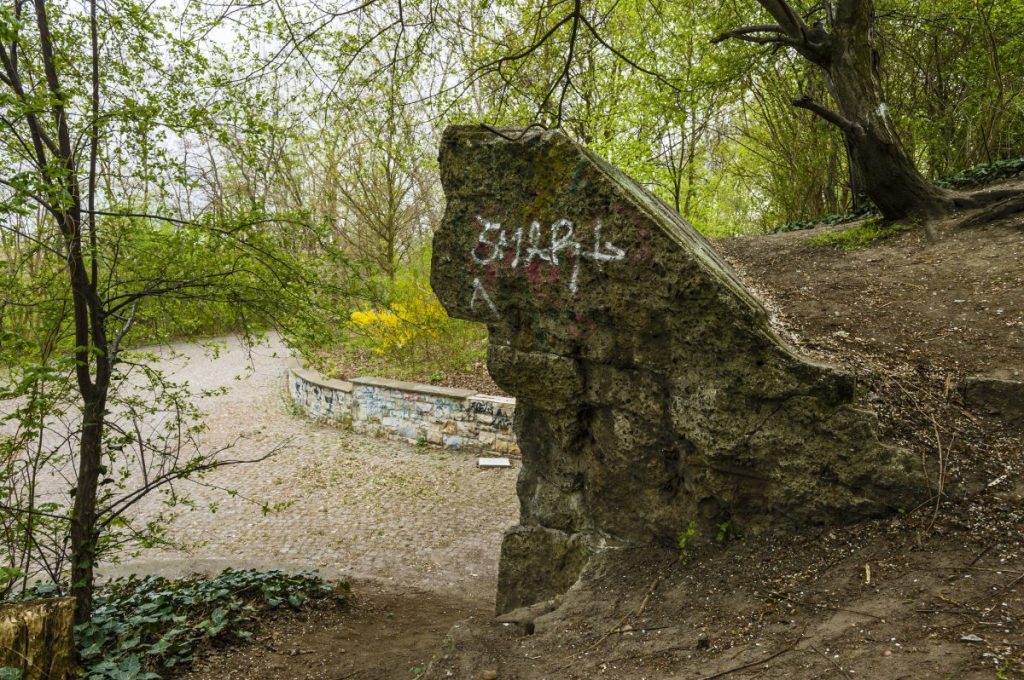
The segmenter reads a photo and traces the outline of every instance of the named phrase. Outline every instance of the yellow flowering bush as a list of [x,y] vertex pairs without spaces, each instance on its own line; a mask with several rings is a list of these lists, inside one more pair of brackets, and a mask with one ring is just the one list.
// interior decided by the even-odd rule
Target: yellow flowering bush
[[338,329],[332,345],[308,356],[312,366],[333,377],[348,378],[365,375],[423,382],[441,381],[448,377],[468,372],[481,372],[486,355],[487,328],[483,325],[449,317],[429,286],[429,248],[414,254],[393,280],[377,279],[368,282],[367,290],[382,302],[347,311],[348,322]]
[[460,352],[468,331],[476,337],[482,330],[449,317],[429,286],[429,261],[419,258],[411,265],[401,270],[395,280],[389,283],[389,305],[352,311],[350,315],[351,330],[359,339],[359,344],[379,357],[396,361],[414,361],[437,360],[442,355]]
[[451,320],[432,292],[418,289],[414,295],[401,302],[395,302],[385,309],[358,310],[351,313],[350,319],[355,328],[371,343],[371,349],[376,353],[382,355],[398,355],[415,348],[415,344],[439,340],[442,336],[445,324]]

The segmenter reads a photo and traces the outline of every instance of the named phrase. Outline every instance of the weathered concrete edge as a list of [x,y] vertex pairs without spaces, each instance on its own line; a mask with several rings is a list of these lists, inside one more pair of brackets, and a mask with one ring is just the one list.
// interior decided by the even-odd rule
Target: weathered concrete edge
[[0,605],[0,667],[16,668],[26,680],[34,678],[45,678],[49,680],[65,680],[73,677],[75,666],[75,652],[73,628],[74,600],[68,597],[43,599],[19,603],[11,602]]
[[997,375],[972,375],[965,378],[960,385],[960,391],[968,408],[1000,420],[1008,430],[1024,434],[1024,381]]
[[[464,389],[442,387],[389,379],[362,377],[347,381],[326,378],[316,371],[304,367],[294,358],[289,358],[286,369],[287,390],[290,400],[310,418],[334,422],[358,432],[383,435],[408,442],[505,455],[520,456],[512,425],[512,416],[516,402],[515,398],[486,394]],[[438,400],[450,406],[440,410],[449,417],[438,423],[437,412],[426,408],[406,409],[405,418],[370,416],[360,399],[372,392],[394,394],[399,401],[416,403],[423,398]],[[307,392],[317,393],[316,402],[303,397]]]
[[296,359],[292,358],[288,362],[287,369],[294,375],[307,383],[334,390],[344,392],[351,392],[353,389],[353,382],[326,378],[316,371],[304,368]]
[[356,377],[349,382],[355,385],[366,385],[386,388],[404,392],[413,392],[421,394],[440,396],[458,399],[464,399],[478,395],[477,391],[458,388],[453,388],[416,383],[392,379],[369,377]]

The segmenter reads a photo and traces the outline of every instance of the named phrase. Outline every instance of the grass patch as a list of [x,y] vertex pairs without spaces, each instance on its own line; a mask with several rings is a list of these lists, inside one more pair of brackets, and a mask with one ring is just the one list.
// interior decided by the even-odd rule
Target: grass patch
[[865,248],[879,242],[890,239],[913,229],[915,225],[902,223],[884,224],[878,219],[872,219],[854,227],[838,232],[832,232],[819,235],[810,239],[809,243],[815,246],[837,248],[847,252]]

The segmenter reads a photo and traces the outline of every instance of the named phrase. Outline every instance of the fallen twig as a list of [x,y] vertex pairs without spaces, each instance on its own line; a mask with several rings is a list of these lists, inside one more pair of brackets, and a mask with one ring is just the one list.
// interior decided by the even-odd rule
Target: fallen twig
[[651,597],[659,585],[663,577],[660,574],[652,583],[641,603],[637,609],[628,613],[613,627],[607,631],[596,641],[591,645],[580,652],[574,653],[568,656],[575,657],[585,655],[598,647],[608,638],[612,635],[621,632],[622,628],[630,618],[641,615],[645,609]]
[[959,615],[970,616],[977,616],[983,613],[974,609],[964,608],[942,609],[919,608],[914,610],[917,613],[939,613]]
[[847,678],[850,680],[852,680],[852,676],[844,669],[830,657],[822,652],[812,645],[808,648],[824,658],[833,666]]
[[841,611],[868,617],[878,620],[884,620],[884,617],[876,615],[863,611],[840,607],[837,607],[820,603],[808,602],[807,604],[820,608],[836,611]]
[[952,565],[938,565],[934,566],[924,566],[919,568],[923,570],[935,571],[962,570],[978,571],[1003,574],[1018,575],[1024,574],[1024,571],[1008,569],[970,566]]
[[976,556],[967,566],[972,567],[975,565],[986,555],[994,548],[999,544],[997,543],[992,543]]
[[762,659],[716,673],[711,675],[700,678],[700,680],[713,680],[766,663],[794,649],[804,637],[801,635],[783,649],[772,654]]
[[[643,614],[651,598],[663,579],[664,571],[656,577],[647,590],[646,594],[637,608],[623,616],[617,624],[607,631],[595,642],[580,652],[574,652],[562,658],[571,660],[567,664],[556,670],[560,671],[571,666],[575,659],[592,651],[601,645],[606,639],[615,634],[623,632],[622,628],[630,618],[637,617]],[[681,555],[679,556],[665,570],[665,571],[674,566],[679,562]]]

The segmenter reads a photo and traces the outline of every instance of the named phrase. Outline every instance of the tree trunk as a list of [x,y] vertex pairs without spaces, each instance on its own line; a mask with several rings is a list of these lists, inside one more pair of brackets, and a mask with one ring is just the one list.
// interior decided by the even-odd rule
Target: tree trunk
[[846,155],[849,179],[850,201],[851,210],[854,212],[863,212],[871,209],[872,204],[866,190],[866,179],[863,174],[863,170],[859,164],[854,163],[854,158],[852,146],[844,134],[844,146]]
[[86,402],[83,414],[83,427],[79,449],[79,465],[70,535],[72,550],[72,577],[71,592],[75,600],[75,625],[90,621],[94,587],[94,571],[96,552],[96,508],[98,485],[102,460],[102,439],[104,420],[105,398]]
[[[82,252],[82,223],[79,197],[73,184],[68,193],[71,197],[71,210],[60,219],[67,246],[67,264],[74,309],[76,378],[83,405],[77,477],[71,521],[71,593],[75,600],[75,625],[90,621],[92,608],[97,531],[97,495],[102,466],[105,420],[112,365],[110,360],[103,307],[94,282],[89,280],[86,262]],[[74,178],[74,164],[68,160]]]
[[912,215],[930,216],[948,211],[952,205],[952,195],[928,181],[919,171],[900,141],[889,115],[877,66],[878,54],[873,44],[874,3],[870,0],[839,0],[831,26],[830,37],[816,62],[822,68],[830,91],[838,106],[842,121],[836,121],[844,135],[850,158],[852,183],[871,199],[886,219],[899,219]]
[[812,27],[787,0],[756,0],[777,21],[777,25],[759,25],[743,27],[721,34],[714,41],[730,39],[791,48],[820,69],[839,112],[834,111],[805,95],[793,101],[794,105],[810,110],[842,131],[848,150],[851,174],[851,188],[855,196],[860,189],[872,200],[886,219],[900,219],[910,216],[930,216],[945,213],[954,207],[954,195],[929,182],[919,171],[901,143],[890,118],[878,69],[879,53],[874,49],[873,32],[875,16],[873,0],[838,0],[821,3],[816,7],[827,15]]

